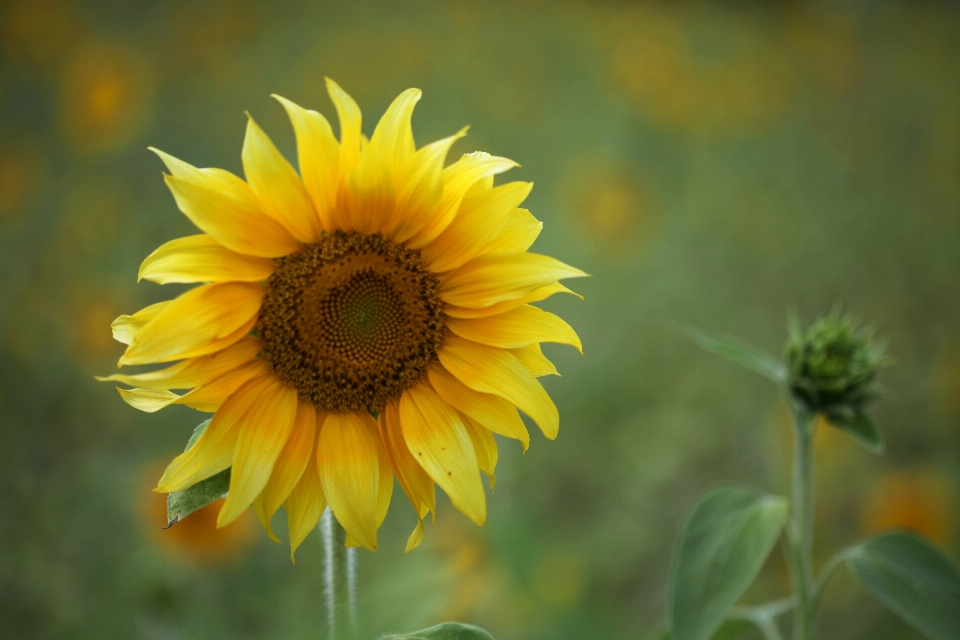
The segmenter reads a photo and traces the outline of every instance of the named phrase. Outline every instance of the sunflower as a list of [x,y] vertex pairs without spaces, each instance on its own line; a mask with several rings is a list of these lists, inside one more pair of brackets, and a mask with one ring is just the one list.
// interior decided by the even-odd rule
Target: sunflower
[[478,525],[486,520],[486,505],[480,470],[493,480],[498,448],[493,433],[529,444],[529,435],[517,409],[529,416],[550,440],[558,435],[559,413],[536,377],[557,373],[538,343],[555,342],[582,348],[576,332],[560,318],[529,304],[568,290],[558,280],[586,274],[552,258],[527,251],[543,227],[522,205],[533,185],[517,181],[494,186],[494,176],[518,165],[510,160],[477,151],[444,166],[449,149],[467,130],[417,149],[409,120],[422,92],[408,89],[391,104],[368,140],[361,132],[361,113],[355,101],[329,78],[326,85],[341,122],[339,142],[324,116],[276,95],[292,122],[297,142],[299,174],[250,117],[241,155],[246,181],[222,169],[196,168],[154,148],[171,174],[163,176],[180,209],[203,233],[165,243],[143,261],[138,277],[160,283],[203,283],[178,297],[118,318],[112,325],[115,338],[128,345],[118,365],[174,364],[152,372],[106,378],[134,388],[117,390],[127,403],[148,413],[176,403],[214,414],[197,443],[172,461],[158,483],[157,492],[182,491],[230,466],[230,487],[216,523],[224,527],[252,505],[272,538],[271,518],[282,505],[287,513],[292,555],[328,506],[347,533],[346,544],[375,550],[396,477],[419,519],[407,543],[408,551],[422,541],[424,517],[436,511],[435,484],[445,491],[455,507]]

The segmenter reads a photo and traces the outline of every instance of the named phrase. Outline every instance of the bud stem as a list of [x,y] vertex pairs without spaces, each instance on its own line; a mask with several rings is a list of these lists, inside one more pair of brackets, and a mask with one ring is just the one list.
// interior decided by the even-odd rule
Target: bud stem
[[791,517],[789,535],[791,576],[798,604],[793,615],[793,640],[811,640],[813,636],[812,626],[816,604],[813,597],[812,545],[814,488],[813,483],[813,440],[816,424],[816,415],[795,399],[792,409],[795,429],[795,436]]

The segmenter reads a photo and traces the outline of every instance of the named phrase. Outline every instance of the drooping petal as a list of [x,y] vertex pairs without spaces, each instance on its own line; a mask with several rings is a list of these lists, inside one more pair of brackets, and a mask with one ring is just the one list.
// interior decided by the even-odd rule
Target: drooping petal
[[266,485],[271,476],[278,457],[287,443],[296,418],[298,403],[296,390],[283,384],[276,377],[270,377],[271,384],[261,392],[259,402],[248,410],[243,416],[232,467],[229,492],[218,517],[217,526],[222,527],[230,523],[249,507]]
[[178,239],[165,243],[146,258],[141,265],[138,276],[138,281],[144,279],[162,284],[175,283],[218,282],[238,281],[247,282],[263,282],[275,271],[275,263],[270,259],[242,255],[228,249],[205,234],[199,234]]
[[300,402],[298,406],[292,432],[279,456],[268,481],[254,503],[257,514],[272,539],[279,542],[270,525],[271,518],[288,497],[300,481],[310,460],[314,456],[316,435],[317,411],[311,402]]
[[505,301],[521,298],[546,285],[561,279],[587,276],[584,272],[548,256],[529,253],[487,254],[474,259],[441,279],[438,294],[445,303],[462,307],[483,308]]
[[530,193],[534,183],[512,182],[472,195],[465,196],[455,217],[442,233],[421,251],[424,265],[433,272],[445,272],[459,267],[480,254],[504,229],[513,212]]
[[120,343],[130,345],[139,330],[141,329],[163,311],[172,301],[168,300],[157,303],[144,308],[132,315],[122,315],[115,319],[111,325],[113,338]]
[[408,553],[419,546],[422,542],[424,534],[423,522],[422,518],[418,518],[417,524],[414,530],[408,538],[405,549],[405,553]]
[[207,383],[183,395],[178,395],[163,388],[151,388],[117,389],[124,401],[135,408],[145,412],[152,413],[174,404],[182,404],[203,412],[214,412],[238,389],[250,379],[268,373],[269,369],[265,361],[259,358],[232,369]]
[[530,437],[527,429],[519,415],[515,405],[497,395],[476,391],[465,385],[442,366],[434,365],[428,369],[429,380],[433,388],[442,398],[459,411],[475,420],[495,433],[520,441],[525,452],[529,446]]
[[508,253],[525,252],[531,247],[542,231],[543,223],[535,218],[526,208],[516,208],[507,223],[498,236],[485,246],[481,253]]
[[340,129],[340,152],[339,167],[341,184],[353,169],[360,157],[360,151],[362,115],[357,103],[335,82],[329,78],[325,78],[328,92],[338,114]]
[[398,167],[416,152],[411,123],[412,112],[423,93],[418,89],[408,89],[399,95],[388,108],[378,123],[371,139],[371,147],[376,148],[389,167]]
[[403,164],[397,175],[397,201],[392,215],[384,221],[382,228],[384,235],[398,243],[403,243],[423,229],[436,212],[444,192],[443,175],[443,164],[451,146],[459,139],[466,135],[466,127],[456,134],[429,144],[421,148]]
[[541,377],[549,375],[560,375],[554,364],[550,360],[545,357],[539,344],[532,344],[527,346],[509,350],[526,369],[535,377]]
[[318,472],[317,457],[317,448],[313,447],[310,459],[298,483],[284,502],[284,508],[287,513],[291,552],[291,560],[295,562],[295,551],[311,531],[315,529],[327,505]]
[[263,347],[258,337],[249,336],[242,339],[235,344],[221,351],[201,357],[189,359],[160,370],[134,375],[116,374],[105,377],[95,377],[99,381],[112,381],[136,387],[159,390],[180,389],[192,389],[206,384],[253,359]]
[[248,114],[248,125],[241,155],[245,175],[250,186],[266,213],[285,228],[299,241],[305,243],[314,242],[320,237],[322,228],[309,196],[296,171],[277,149],[271,140]]
[[332,212],[335,206],[339,183],[340,147],[326,118],[318,112],[304,109],[292,102],[278,95],[273,95],[285,108],[293,126],[297,141],[299,168],[304,185],[312,200],[322,228],[332,232]]
[[186,292],[174,300],[149,322],[139,330],[120,361],[121,365],[148,364],[204,355],[224,348],[223,340],[236,336],[235,343],[246,334],[236,335],[237,331],[255,323],[265,291],[261,284],[229,282],[199,286]]
[[199,169],[153,148],[173,174],[165,176],[165,180],[182,212],[202,231],[231,250],[246,255],[270,258],[288,255],[299,248],[297,241],[285,228],[263,211],[259,202],[247,183],[230,173],[219,169]]
[[245,413],[260,403],[264,392],[274,384],[273,376],[267,375],[249,381],[234,393],[215,414],[206,430],[191,448],[178,456],[170,463],[158,484],[157,491],[165,493],[186,489],[200,481],[225,469],[233,463],[237,440]]
[[329,415],[320,429],[317,444],[317,463],[324,494],[336,518],[348,533],[365,547],[371,550],[377,550],[377,535],[378,503],[380,492],[380,469],[378,436],[373,418],[368,414],[341,413]]
[[407,242],[408,246],[415,249],[424,247],[437,238],[446,228],[454,218],[465,194],[478,180],[501,173],[519,165],[510,159],[494,156],[481,152],[464,155],[460,160],[445,168],[442,173],[443,185],[443,194],[434,213],[420,231]]
[[473,445],[459,414],[427,385],[421,384],[404,391],[399,404],[400,421],[404,438],[411,453],[433,480],[448,494],[454,506],[477,524],[482,525],[486,518],[486,502]]
[[414,458],[404,440],[399,417],[399,404],[391,401],[379,415],[378,421],[381,437],[388,457],[398,481],[421,520],[427,513],[436,511],[436,500],[433,480]]
[[366,144],[366,148],[338,194],[337,211],[341,228],[348,231],[357,231],[363,233],[371,233],[380,230],[386,219],[393,211],[396,198],[393,180],[387,163],[376,148]]
[[582,346],[579,338],[570,325],[557,316],[530,305],[524,305],[501,314],[479,319],[470,319],[448,318],[446,322],[448,328],[457,335],[482,344],[510,349],[514,349],[542,342],[552,342],[574,346],[582,353]]
[[495,470],[498,459],[498,449],[493,435],[490,430],[465,415],[461,414],[460,416],[471,439],[480,470],[489,475],[491,491],[496,483]]
[[449,336],[438,354],[442,365],[467,386],[477,391],[495,394],[513,403],[535,421],[548,439],[555,439],[559,428],[559,415],[555,405],[538,381],[509,351],[472,342],[456,336]]

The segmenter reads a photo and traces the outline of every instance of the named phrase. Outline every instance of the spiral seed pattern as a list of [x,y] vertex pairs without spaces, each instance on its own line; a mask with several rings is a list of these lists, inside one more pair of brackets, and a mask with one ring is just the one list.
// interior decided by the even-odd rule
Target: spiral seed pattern
[[335,232],[278,261],[278,267],[269,280],[256,330],[264,343],[264,352],[279,380],[296,389],[301,399],[312,402],[316,407],[335,412],[378,411],[424,377],[428,365],[435,361],[446,332],[442,304],[436,292],[438,280],[422,267],[419,252],[391,243],[378,234]]

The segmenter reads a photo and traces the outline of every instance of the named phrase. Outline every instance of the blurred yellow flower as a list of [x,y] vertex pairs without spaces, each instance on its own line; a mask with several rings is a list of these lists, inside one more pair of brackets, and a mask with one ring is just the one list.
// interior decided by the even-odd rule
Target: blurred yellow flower
[[907,529],[923,535],[941,546],[949,548],[953,540],[957,511],[957,496],[951,483],[939,474],[921,470],[904,470],[891,473],[877,483],[866,503],[861,521],[864,532],[873,533],[896,529]]
[[[540,350],[541,341],[581,346],[575,331],[558,317],[529,304],[568,290],[557,281],[584,273],[547,256],[527,252],[543,225],[520,207],[533,185],[517,181],[493,187],[494,176],[516,166],[513,161],[483,153],[472,153],[443,168],[448,149],[465,131],[416,149],[409,120],[421,91],[410,88],[394,100],[368,140],[361,132],[361,113],[353,99],[329,79],[327,88],[341,118],[339,142],[324,117],[279,97],[293,124],[298,144],[299,176],[251,117],[241,155],[247,182],[221,169],[199,169],[157,150],[171,173],[165,178],[179,207],[204,233],[167,242],[144,261],[139,277],[161,283],[208,283],[113,322],[115,338],[128,345],[119,365],[180,362],[155,372],[106,378],[135,387],[119,393],[132,406],[150,413],[175,403],[215,414],[196,444],[169,464],[157,491],[180,491],[231,466],[230,492],[218,516],[218,527],[230,523],[252,505],[271,536],[270,519],[282,504],[287,509],[292,553],[314,527],[327,504],[348,533],[347,544],[377,549],[377,530],[385,517],[396,476],[420,518],[406,548],[420,544],[425,516],[436,509],[434,482],[446,492],[455,506],[478,525],[486,520],[486,502],[479,471],[493,475],[498,453],[492,433],[530,442],[517,408],[528,414],[548,438],[557,437],[559,412],[535,377],[557,372]],[[180,396],[170,389],[191,389]]]
[[[145,529],[151,540],[170,553],[198,564],[218,563],[236,557],[249,547],[252,541],[251,520],[247,515],[239,518],[226,527],[220,528],[215,527],[218,509],[223,501],[215,502],[200,509],[173,527],[167,527],[167,508],[165,496],[151,491],[153,483],[149,482],[136,496]],[[156,465],[150,465],[150,478],[155,477]]]
[[123,47],[104,45],[94,45],[80,51],[68,64],[64,72],[62,91],[61,120],[64,135],[78,150],[90,152],[101,152],[117,150],[129,143],[142,128],[149,116],[153,85],[151,70],[135,51]]

